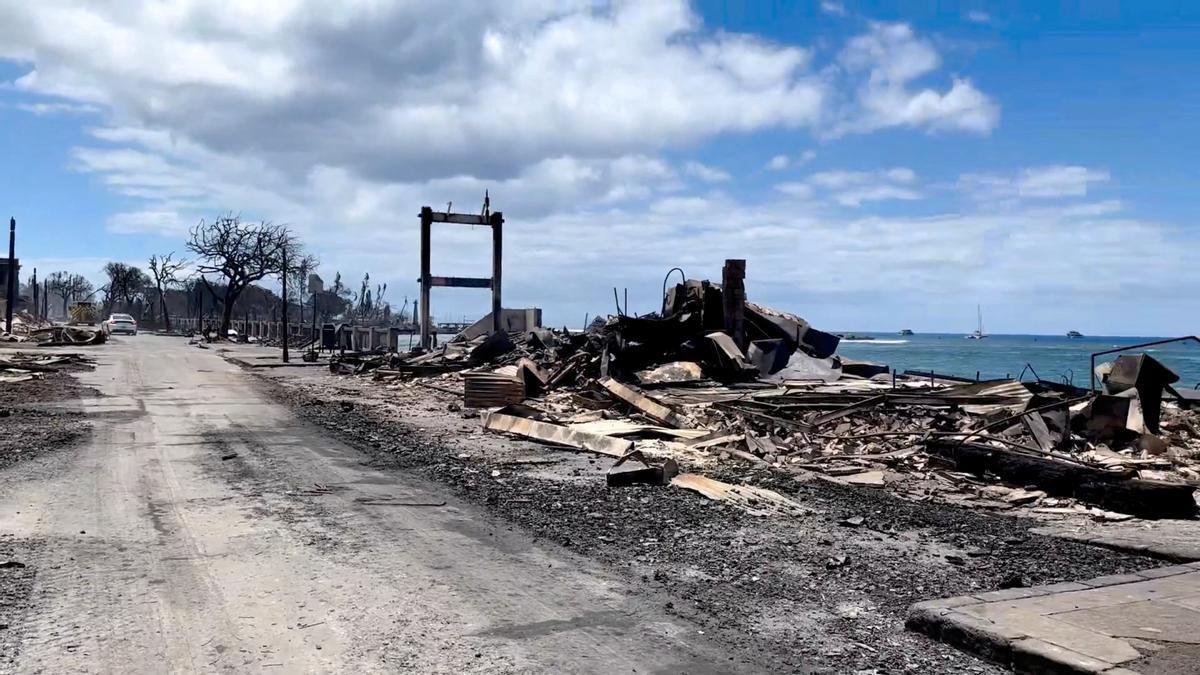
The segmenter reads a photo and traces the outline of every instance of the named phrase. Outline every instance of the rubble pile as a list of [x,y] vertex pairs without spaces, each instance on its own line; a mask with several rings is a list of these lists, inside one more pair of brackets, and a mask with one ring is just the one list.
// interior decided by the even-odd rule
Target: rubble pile
[[0,343],[9,342],[24,342],[28,340],[31,331],[51,326],[50,322],[37,319],[27,311],[22,310],[13,315],[12,331],[11,333],[0,327]]
[[[844,360],[835,355],[839,337],[814,329],[799,317],[734,298],[712,282],[688,280],[667,292],[662,313],[639,317],[616,315],[582,333],[538,329],[522,334],[501,333],[450,342],[438,350],[405,354],[346,354],[330,362],[334,373],[373,375],[396,386],[419,386],[462,397],[467,408],[482,408],[485,429],[616,458],[609,484],[668,483],[692,488],[706,480],[678,468],[790,472],[832,482],[887,489],[909,499],[933,499],[992,508],[1024,507],[1042,513],[1086,513],[1101,519],[1195,517],[1197,509],[1194,490],[1200,477],[1200,417],[1170,384],[1179,378],[1149,355],[1123,356],[1102,368],[1099,393],[1051,383],[1008,380],[974,382],[891,374],[887,366]],[[782,511],[797,512],[800,506],[759,496],[748,502],[783,504]],[[752,488],[727,485],[709,495]]]
[[45,354],[33,354],[21,352],[0,354],[0,384],[12,384],[20,382],[42,379],[46,373],[57,372],[75,366],[90,364],[90,360],[81,354],[65,353],[49,355]]
[[39,346],[72,346],[95,345],[104,343],[107,339],[106,333],[98,328],[75,326],[54,325],[49,327],[30,330],[26,339],[29,342],[35,343]]

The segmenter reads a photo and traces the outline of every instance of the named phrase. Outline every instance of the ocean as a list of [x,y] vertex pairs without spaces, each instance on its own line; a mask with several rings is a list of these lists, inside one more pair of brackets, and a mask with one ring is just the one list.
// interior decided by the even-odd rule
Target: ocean
[[[1030,335],[992,335],[982,340],[966,340],[963,334],[921,334],[902,336],[892,333],[854,333],[874,340],[843,339],[836,353],[847,358],[887,364],[895,371],[922,370],[963,377],[989,379],[1020,376],[1028,363],[1040,378],[1088,387],[1090,355],[1095,352],[1153,341],[1164,338],[1089,336],[1073,339],[1062,336]],[[1165,364],[1181,377],[1174,387],[1192,389],[1200,385],[1200,343],[1188,341],[1128,352],[1134,354],[1144,351]],[[1097,358],[1097,363],[1114,359],[1118,354]],[[1034,378],[1027,370],[1025,380]]]

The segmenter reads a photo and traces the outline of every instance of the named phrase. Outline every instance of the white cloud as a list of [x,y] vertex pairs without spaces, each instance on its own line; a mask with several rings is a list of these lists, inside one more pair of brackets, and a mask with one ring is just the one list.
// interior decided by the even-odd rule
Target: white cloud
[[1090,184],[1106,182],[1110,179],[1108,171],[1094,170],[1079,166],[1050,166],[1023,170],[1016,183],[1018,195],[1024,197],[1040,197],[1087,196]]
[[616,156],[687,144],[714,134],[816,125],[824,107],[827,86],[809,67],[810,51],[741,34],[708,32],[684,1],[601,4],[531,0],[515,3],[452,2],[435,5],[392,2],[351,3],[332,10],[317,0],[280,0],[232,10],[190,0],[170,4],[82,5],[64,0],[49,0],[10,6],[0,30],[0,58],[31,59],[35,69],[16,81],[17,89],[110,108],[131,126],[165,130],[209,148],[255,155],[303,171],[318,163],[351,168],[362,175],[387,180],[417,180],[450,176],[469,165],[477,175],[506,178],[525,165],[552,156]]
[[872,185],[841,191],[833,196],[834,200],[841,205],[851,207],[859,207],[865,202],[896,200],[911,201],[921,199],[923,195],[918,191],[913,189],[900,187],[893,185]]
[[821,11],[832,16],[843,17],[847,16],[847,10],[843,4],[834,0],[822,0],[820,3],[820,7]]
[[702,163],[694,161],[689,161],[684,164],[684,173],[707,183],[724,182],[731,180],[730,174],[723,170],[708,166]]
[[185,235],[189,226],[194,224],[193,220],[185,221],[178,212],[168,210],[148,211],[121,212],[109,217],[107,221],[107,229],[112,232],[120,234],[155,234],[179,238]]
[[835,127],[834,133],[864,132],[879,129],[905,126],[933,131],[948,130],[989,133],[999,121],[999,107],[967,79],[955,77],[949,89],[941,92],[931,88],[913,89],[912,82],[937,70],[942,59],[930,41],[918,38],[909,25],[875,23],[867,34],[852,39],[838,57],[842,67],[851,73],[867,73],[867,80],[855,93],[855,111]]
[[1052,165],[1022,169],[1013,175],[985,174],[965,174],[959,178],[959,187],[971,197],[980,200],[994,200],[1032,198],[1037,199],[1079,197],[1087,196],[1091,189],[1110,180],[1108,171],[1073,165]]
[[916,173],[912,169],[905,167],[897,167],[889,169],[876,171],[849,171],[839,170],[814,173],[807,179],[809,185],[825,190],[831,199],[838,204],[847,207],[858,207],[867,202],[894,200],[911,201],[921,199],[923,194],[911,185],[917,181]]
[[[749,256],[756,299],[806,312],[803,298],[887,289],[899,293],[941,288],[981,267],[982,236],[1000,236],[1009,226],[971,212],[932,219],[850,218],[833,206],[920,197],[919,178],[902,168],[866,172],[835,189],[806,180],[774,185],[764,201],[742,201],[714,190],[725,171],[675,158],[713,138],[787,130],[832,134],[866,133],[885,128],[982,132],[997,124],[996,104],[965,80],[919,86],[918,79],[938,77],[942,57],[907,26],[873,26],[829,61],[823,51],[710,29],[682,0],[651,3],[533,0],[510,3],[320,3],[315,0],[276,0],[220,6],[202,2],[84,4],[44,0],[10,4],[0,25],[0,57],[33,69],[13,85],[29,101],[98,107],[104,119],[90,140],[72,154],[72,166],[132,203],[106,222],[111,232],[177,236],[182,227],[225,210],[293,225],[324,261],[323,275],[341,269],[349,279],[367,270],[392,283],[397,301],[415,288],[418,208],[426,204],[475,212],[486,189],[507,218],[505,304],[544,306],[555,323],[567,310],[610,307],[605,288],[629,286],[646,310],[657,308],[662,272],[678,264],[692,276],[718,275],[724,257]],[[478,275],[488,269],[490,240],[476,228],[438,228],[433,247],[436,273]],[[434,313],[486,311],[486,298],[439,292]],[[794,262],[798,244],[823,254],[802,270]],[[812,150],[784,155],[794,168],[816,157]],[[1042,226],[1079,215],[1038,215]]]
[[976,10],[972,10],[967,13],[966,17],[971,23],[986,24],[991,23],[992,17],[987,12]]
[[815,159],[818,154],[812,150],[806,150],[798,156],[793,158],[783,154],[777,155],[773,157],[766,163],[765,168],[774,171],[780,171],[792,167],[797,167],[808,163]]
[[814,191],[812,186],[803,182],[786,182],[774,185],[776,190],[788,196],[803,199],[808,199],[812,196]]
[[72,114],[76,115],[101,113],[101,109],[95,105],[57,102],[40,102],[36,103],[21,103],[14,105],[18,109],[40,116],[63,114]]

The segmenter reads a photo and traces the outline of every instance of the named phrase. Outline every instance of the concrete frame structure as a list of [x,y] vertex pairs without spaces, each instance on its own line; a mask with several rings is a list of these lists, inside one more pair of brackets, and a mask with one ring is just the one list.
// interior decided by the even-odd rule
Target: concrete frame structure
[[[443,212],[436,212],[426,205],[420,212],[421,242],[420,260],[421,264],[420,291],[420,346],[426,349],[431,347],[432,330],[430,306],[430,292],[432,287],[492,288],[493,333],[501,330],[501,314],[502,231],[503,217],[501,212],[480,215]],[[493,247],[492,256],[493,262],[491,278],[444,277],[431,275],[431,228],[434,222],[489,226],[492,230]]]

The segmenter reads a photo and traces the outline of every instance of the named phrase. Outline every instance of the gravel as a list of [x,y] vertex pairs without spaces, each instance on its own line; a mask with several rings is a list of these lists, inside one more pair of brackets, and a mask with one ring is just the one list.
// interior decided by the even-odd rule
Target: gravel
[[[267,390],[307,419],[330,430],[374,457],[375,464],[412,472],[447,485],[469,501],[479,503],[537,536],[623,569],[649,592],[673,598],[664,609],[685,617],[732,649],[768,654],[781,672],[946,673],[954,672],[997,673],[1006,671],[903,629],[906,607],[920,600],[1129,572],[1165,564],[1150,558],[1029,533],[1032,521],[935,503],[906,501],[882,491],[836,485],[772,471],[722,470],[705,472],[715,478],[770,487],[796,498],[814,513],[798,518],[760,518],[678,488],[645,486],[608,489],[602,476],[610,461],[464,432],[462,417],[450,411],[453,398],[431,398],[441,425],[408,406],[365,401],[351,389],[331,385],[329,380],[263,377]],[[559,464],[513,462],[523,449],[525,456],[565,457]]]
[[[42,379],[0,385],[0,424],[5,432],[0,435],[0,469],[26,459],[30,459],[74,444],[89,432],[90,426],[80,413],[58,404],[97,394],[96,390],[80,385],[66,369],[46,374]],[[91,366],[71,366],[71,370],[87,369]]]
[[[29,460],[76,444],[90,433],[90,426],[79,413],[61,404],[96,394],[95,390],[81,386],[68,371],[48,372],[43,379],[0,385],[0,471],[21,461]],[[44,542],[17,537],[9,533],[0,533],[0,672],[13,672],[19,652],[16,630],[31,606],[30,599],[38,569],[29,562],[35,559],[37,550]],[[75,365],[71,371],[88,367]]]

